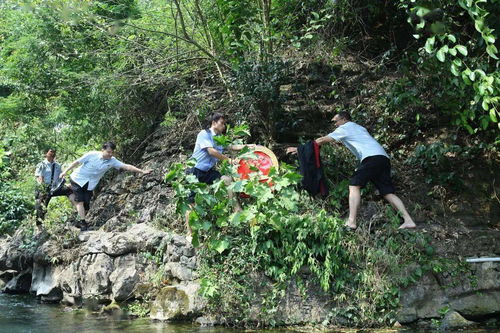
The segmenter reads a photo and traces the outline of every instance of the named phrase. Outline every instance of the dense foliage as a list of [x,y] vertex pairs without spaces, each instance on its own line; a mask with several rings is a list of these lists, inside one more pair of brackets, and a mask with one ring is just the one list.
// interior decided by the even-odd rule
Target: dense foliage
[[[497,130],[500,116],[500,75],[498,58],[499,54],[496,45],[498,38],[500,7],[500,2],[496,0],[489,1],[483,0],[461,0],[456,2],[440,1],[411,1],[401,0],[399,5],[410,13],[409,22],[413,24],[416,30],[414,37],[425,42],[417,57],[417,62],[425,73],[434,73],[429,79],[440,77],[439,88],[442,92],[439,97],[444,98],[439,107],[454,116],[454,124],[463,126],[471,133],[487,128],[491,122]],[[428,57],[424,54],[430,54],[432,58]]]
[[0,148],[0,235],[12,232],[18,227],[23,218],[25,218],[30,211],[32,207],[29,200],[19,188],[16,184],[12,182],[13,178],[12,171],[10,167],[10,160],[7,154]]
[[[320,201],[315,200],[299,188],[300,175],[294,172],[294,168],[283,163],[278,170],[273,168],[267,177],[255,169],[248,179],[237,180],[227,187],[221,179],[212,185],[198,182],[195,176],[185,172],[190,163],[174,164],[165,179],[175,188],[179,216],[183,217],[187,215],[194,245],[200,248],[202,285],[201,293],[209,300],[209,307],[213,314],[228,324],[245,326],[266,323],[280,324],[275,315],[284,292],[293,282],[305,293],[305,286],[316,285],[337,303],[327,323],[346,323],[364,326],[377,326],[393,323],[398,305],[399,288],[410,283],[432,268],[432,249],[424,236],[417,234],[395,233],[394,229],[399,223],[399,218],[391,209],[386,212],[390,225],[375,235],[353,235],[342,229],[344,222],[339,213]],[[243,211],[234,211],[234,203],[228,198],[228,189],[241,196]],[[224,164],[220,170],[225,174],[238,178],[236,172],[237,167]],[[239,126],[228,135],[217,139],[222,143],[231,143],[230,136],[236,132],[244,133]],[[247,147],[239,153],[239,158],[245,159],[255,157]],[[252,313],[251,308],[259,302],[260,312]],[[190,201],[194,194],[194,203]]]

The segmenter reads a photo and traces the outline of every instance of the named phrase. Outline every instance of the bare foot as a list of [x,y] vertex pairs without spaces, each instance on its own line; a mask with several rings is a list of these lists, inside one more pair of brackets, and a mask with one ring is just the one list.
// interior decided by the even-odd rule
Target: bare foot
[[357,229],[357,225],[354,223],[350,223],[352,222],[347,221],[344,226],[345,227],[350,229],[353,230]]
[[397,229],[414,229],[416,228],[416,224],[412,221],[407,221],[409,222],[405,222]]

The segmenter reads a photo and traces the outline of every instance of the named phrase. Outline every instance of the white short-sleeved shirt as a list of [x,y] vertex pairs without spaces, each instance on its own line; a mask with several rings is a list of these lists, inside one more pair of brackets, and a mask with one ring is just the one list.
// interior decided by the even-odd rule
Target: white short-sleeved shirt
[[218,160],[218,159],[208,154],[207,148],[211,147],[215,149],[221,153],[223,152],[223,147],[216,144],[213,138],[216,134],[212,129],[208,130],[203,130],[198,133],[192,157],[196,162],[195,167],[200,170],[207,171],[215,166]]
[[[35,173],[35,177],[40,177],[40,175],[43,179],[44,183],[50,185],[51,183],[51,179],[56,180],[58,179],[60,174],[61,174],[61,168],[60,164],[54,161],[52,163],[45,159],[45,160],[39,163],[36,168]],[[52,179],[52,168],[54,165],[54,174]]]
[[382,155],[390,158],[384,149],[368,132],[364,127],[350,121],[340,126],[333,132],[327,135],[335,140],[340,142],[346,146],[356,157],[360,161],[370,156]]
[[111,168],[119,169],[125,164],[113,157],[110,159],[102,159],[102,153],[97,151],[93,151],[87,153],[77,160],[81,165],[77,168],[74,171],[70,176],[71,180],[83,187],[88,181],[89,184],[87,189],[90,191],[93,190],[97,185],[99,181],[105,173],[105,172]]

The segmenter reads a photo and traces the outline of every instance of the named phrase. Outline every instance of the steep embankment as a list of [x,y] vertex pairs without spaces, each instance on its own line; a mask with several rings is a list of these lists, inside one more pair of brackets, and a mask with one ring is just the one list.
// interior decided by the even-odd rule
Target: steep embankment
[[[198,262],[195,250],[185,236],[183,221],[175,213],[172,191],[162,180],[171,163],[185,159],[190,153],[199,124],[195,116],[167,127],[158,127],[149,137],[142,157],[135,162],[142,167],[154,169],[152,174],[141,177],[125,173],[118,174],[108,181],[97,194],[91,208],[89,221],[96,231],[79,234],[69,226],[60,230],[60,234],[40,233],[32,242],[21,230],[10,238],[2,239],[0,245],[0,277],[5,283],[5,292],[31,292],[45,301],[79,305],[83,303],[97,307],[115,302],[138,300],[151,308],[150,316],[156,320],[202,316],[204,312],[204,302],[197,293],[199,287]],[[461,192],[454,192],[441,186],[426,184],[424,171],[405,162],[417,143],[433,143],[446,131],[437,127],[421,134],[406,132],[408,128],[392,120],[376,121],[381,116],[377,99],[395,77],[373,72],[368,65],[345,61],[332,66],[321,63],[303,63],[281,87],[284,129],[277,137],[284,142],[294,142],[299,137],[313,137],[330,130],[328,120],[339,106],[350,108],[393,152],[396,182],[419,226],[418,232],[429,235],[437,256],[463,262],[465,257],[500,256],[500,232],[498,228],[498,198],[493,197],[495,174],[485,177],[485,172],[495,172],[496,159],[490,156],[490,167],[477,172],[472,168]],[[500,267],[498,262],[473,263],[451,271],[439,267],[425,271],[419,280],[400,291],[401,306],[397,319],[402,323],[441,318],[446,312],[479,321],[500,315]],[[299,324],[321,322],[333,315],[331,298],[320,291],[317,285],[308,281],[305,271],[305,285],[290,284],[279,301],[278,310],[263,323]],[[370,192],[363,203],[360,233],[369,235],[387,220],[382,203]],[[206,102],[207,98],[215,100],[221,96],[206,88],[191,93],[193,104]],[[260,300],[257,296],[248,317],[259,321]],[[282,145],[276,144],[276,151],[282,154]],[[267,278],[255,275],[256,281]],[[402,116],[411,118],[411,112]]]

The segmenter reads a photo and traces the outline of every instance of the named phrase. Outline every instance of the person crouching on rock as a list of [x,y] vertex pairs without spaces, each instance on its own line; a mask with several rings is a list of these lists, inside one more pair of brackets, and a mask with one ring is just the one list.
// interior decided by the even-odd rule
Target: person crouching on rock
[[44,161],[40,162],[37,166],[35,172],[35,176],[38,184],[35,195],[36,222],[37,226],[41,225],[47,211],[47,207],[52,197],[61,196],[69,196],[72,200],[72,193],[71,189],[65,186],[62,186],[55,191],[51,191],[51,189],[58,181],[61,171],[61,167],[59,163],[55,161],[56,153],[55,149],[51,148],[47,150]]
[[[215,142],[214,137],[224,133],[226,128],[224,115],[217,113],[213,113],[208,120],[209,128],[201,130],[197,136],[193,153],[191,159],[196,161],[194,168],[189,169],[188,173],[195,175],[199,182],[208,184],[212,184],[221,178],[227,186],[231,184],[232,180],[230,176],[224,176],[215,168],[218,161],[228,160],[230,164],[233,163],[229,157],[225,155],[223,147],[219,145]],[[233,192],[228,189],[228,194],[230,201],[234,201],[234,207],[235,211],[241,211],[242,209],[238,201],[234,196]],[[256,148],[253,143],[248,145],[232,145],[228,148],[233,151],[238,151],[247,146],[251,148]],[[189,224],[189,210],[186,214],[186,225],[188,230],[188,234],[192,234]],[[190,201],[194,203],[194,193],[191,194]]]
[[71,188],[75,196],[76,208],[80,220],[77,226],[83,231],[88,230],[88,225],[86,221],[86,213],[89,209],[92,192],[95,188],[102,177],[110,168],[121,169],[143,174],[148,174],[152,170],[142,170],[132,165],[126,164],[113,157],[116,146],[113,142],[105,142],[102,146],[102,151],[92,151],[85,154],[74,162],[65,170],[61,173],[60,178],[64,178],[69,171],[76,167],[75,171],[70,176]]

